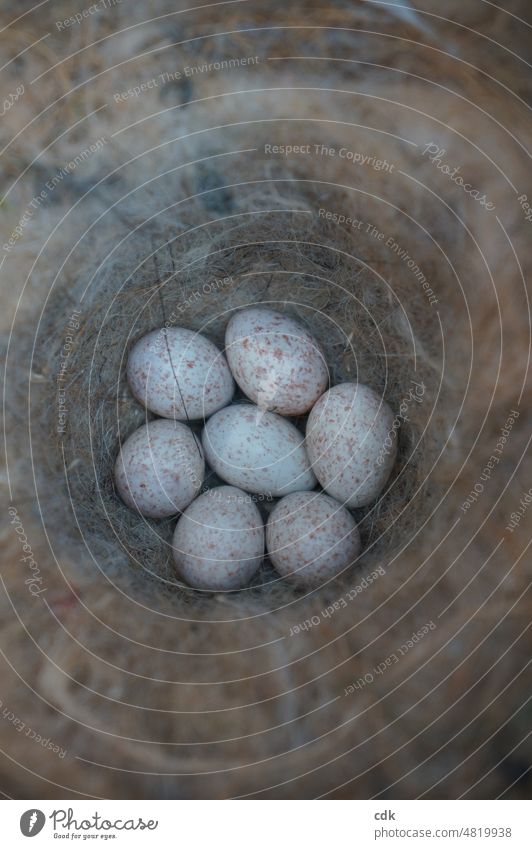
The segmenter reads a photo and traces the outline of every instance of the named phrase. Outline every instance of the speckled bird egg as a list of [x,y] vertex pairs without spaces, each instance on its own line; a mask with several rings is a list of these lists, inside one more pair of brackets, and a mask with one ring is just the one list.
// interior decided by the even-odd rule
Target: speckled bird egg
[[209,339],[194,331],[184,328],[170,327],[152,331],[137,341],[131,349],[127,364],[127,378],[132,392],[136,399],[151,411],[161,416],[178,420],[197,419],[206,417],[231,402],[234,392],[234,382],[225,357]]
[[264,552],[264,526],[259,510],[249,495],[239,489],[229,486],[222,486],[204,492],[187,508],[177,523],[172,542],[174,560],[180,576],[194,588],[214,591],[239,589],[247,585],[260,566]]
[[328,369],[319,345],[309,332],[297,321],[276,311],[259,306],[242,310],[232,317],[227,326],[225,339],[227,360],[237,383],[246,395],[262,409],[270,410],[282,415],[298,415],[307,412],[325,390],[328,382]]
[[295,491],[312,489],[316,484],[316,479],[310,465],[302,435],[294,425],[280,416],[270,412],[262,411],[252,404],[234,404],[219,411],[206,423],[202,436],[202,442],[207,462],[220,478],[249,492],[279,496]]
[[335,499],[320,493],[298,492],[286,496],[277,503],[270,515],[266,529],[266,544],[269,557],[280,575],[307,587],[314,587],[339,574],[354,562],[360,552],[361,547],[359,531],[351,514]]
[[188,427],[180,422],[165,420],[156,420],[137,429],[123,444],[115,465],[115,482],[119,494],[128,507],[149,518],[161,518],[175,515],[189,505],[202,486],[205,468],[203,453],[199,441]]
[[306,431],[306,446],[313,469],[319,482],[328,493],[350,508],[366,506],[379,495],[388,479],[395,460],[397,444],[393,413],[381,396],[367,386],[355,383],[343,383],[329,389],[317,402],[309,415]]

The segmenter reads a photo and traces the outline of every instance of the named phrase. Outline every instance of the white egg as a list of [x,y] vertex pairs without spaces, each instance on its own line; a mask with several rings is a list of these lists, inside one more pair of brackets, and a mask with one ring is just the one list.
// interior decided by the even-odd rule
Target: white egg
[[165,420],[156,420],[137,429],[123,444],[115,465],[115,479],[117,490],[127,506],[147,517],[160,518],[171,516],[183,510],[193,499],[202,487],[205,464],[199,441],[188,427],[180,422]]
[[135,343],[130,352],[127,365],[127,379],[132,392],[136,399],[151,411],[161,416],[182,421],[207,417],[230,402],[234,393],[234,382],[225,358],[212,342],[197,332],[184,328],[170,327],[152,331]]
[[388,479],[395,460],[397,444],[393,413],[381,396],[367,386],[354,383],[343,383],[329,389],[317,402],[309,415],[306,432],[307,451],[316,477],[326,491],[348,507],[360,507],[368,504],[378,496]]
[[361,547],[358,529],[352,515],[335,499],[320,493],[297,492],[280,499],[270,514],[266,529],[266,544],[269,557],[280,575],[307,587],[314,587],[339,574],[354,562],[360,552]]
[[188,584],[197,589],[218,591],[240,589],[248,583],[261,565],[264,552],[264,528],[260,512],[250,496],[241,490],[230,486],[222,486],[204,492],[187,508],[177,523],[172,544],[175,563],[180,574]]
[[310,490],[317,484],[307,456],[303,436],[295,426],[282,417],[270,412],[266,412],[251,404],[235,404],[219,411],[206,423],[202,436],[202,442],[207,462],[220,478],[249,492],[279,496],[295,491]]
[[237,313],[228,323],[225,340],[227,360],[237,383],[246,395],[262,409],[270,410],[283,415],[298,415],[307,412],[327,387],[328,379],[328,369],[319,345],[309,332],[297,321],[276,311],[260,307],[253,307]]

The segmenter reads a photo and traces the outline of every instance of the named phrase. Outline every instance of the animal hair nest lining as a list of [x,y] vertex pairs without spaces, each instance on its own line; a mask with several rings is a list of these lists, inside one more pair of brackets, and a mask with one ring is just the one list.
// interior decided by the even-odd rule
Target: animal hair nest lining
[[[205,225],[205,203],[193,202],[183,215],[177,208],[131,229],[135,209],[125,210],[116,223],[112,251],[100,254],[96,266],[78,269],[76,284],[55,295],[44,314],[37,342],[36,370],[51,374],[61,359],[62,334],[57,332],[57,316],[68,314],[65,297],[73,304],[87,291],[68,363],[68,420],[65,434],[58,432],[56,407],[44,404],[34,424],[34,443],[54,444],[53,472],[58,481],[56,505],[47,500],[46,517],[55,514],[60,524],[67,508],[98,568],[111,577],[120,563],[138,572],[180,607],[207,603],[201,594],[183,585],[173,569],[170,542],[175,520],[148,520],[130,511],[117,495],[113,483],[113,466],[121,443],[150,416],[132,397],[125,379],[125,362],[132,343],[152,329],[175,324],[203,332],[223,349],[224,328],[234,309],[261,303],[297,316],[312,332],[324,348],[333,383],[356,379],[376,389],[396,412],[416,381],[423,386],[423,413],[411,401],[408,416],[400,420],[398,460],[385,494],[372,506],[355,511],[365,548],[360,568],[371,570],[409,539],[426,516],[430,500],[426,479],[438,443],[426,412],[432,410],[436,385],[428,355],[435,331],[426,324],[427,304],[419,293],[419,321],[411,302],[408,316],[386,279],[375,270],[374,248],[362,241],[356,254],[348,235],[303,211],[319,201],[310,191],[299,198],[300,210],[295,209],[293,191],[283,196],[282,188],[275,193],[245,192],[231,198],[229,227],[224,220]],[[266,560],[253,587],[240,594],[270,607],[285,604],[299,591],[277,577]],[[351,569],[338,580],[352,581]],[[280,216],[276,209],[295,210]],[[257,498],[264,512],[269,505]],[[65,477],[69,492],[59,483]],[[422,326],[424,339],[416,340]],[[297,423],[304,430],[304,418]]]

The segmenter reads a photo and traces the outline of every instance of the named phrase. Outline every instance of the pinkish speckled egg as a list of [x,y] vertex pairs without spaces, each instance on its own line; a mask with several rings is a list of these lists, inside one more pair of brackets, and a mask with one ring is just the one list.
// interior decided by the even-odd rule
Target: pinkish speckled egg
[[282,417],[270,412],[266,412],[251,404],[234,404],[219,411],[206,423],[202,436],[202,442],[207,462],[220,478],[249,492],[279,496],[295,491],[312,489],[316,484],[316,479],[312,471],[306,451],[303,436],[294,425]]
[[137,429],[123,444],[115,465],[115,480],[117,489],[123,501],[132,509],[149,518],[161,518],[175,515],[189,505],[201,488],[204,477],[205,464],[199,440],[186,425],[176,421],[156,420]]
[[306,431],[306,446],[312,466],[318,480],[326,491],[348,507],[360,507],[368,504],[379,495],[387,481],[395,461],[397,444],[393,413],[381,396],[367,386],[354,383],[343,383],[331,388],[317,402],[309,415]]
[[127,365],[127,378],[132,392],[136,399],[151,411],[161,416],[182,421],[207,417],[230,402],[234,392],[234,382],[225,358],[212,342],[197,332],[184,328],[170,327],[152,331],[137,341],[130,352]]
[[298,415],[307,412],[325,390],[328,382],[328,369],[319,345],[309,332],[298,321],[268,308],[254,307],[243,310],[232,317],[227,326],[225,339],[227,360],[237,383],[246,395],[262,409],[270,410],[282,415]]
[[179,573],[188,584],[197,589],[217,591],[240,589],[248,583],[261,565],[264,552],[264,528],[260,512],[250,496],[241,490],[230,486],[222,486],[204,492],[187,508],[177,523],[172,544],[175,563]]
[[307,587],[314,587],[339,574],[354,562],[360,552],[361,546],[358,529],[352,515],[335,499],[320,493],[299,492],[288,495],[280,500],[270,514],[266,529],[266,545],[270,559],[280,575]]

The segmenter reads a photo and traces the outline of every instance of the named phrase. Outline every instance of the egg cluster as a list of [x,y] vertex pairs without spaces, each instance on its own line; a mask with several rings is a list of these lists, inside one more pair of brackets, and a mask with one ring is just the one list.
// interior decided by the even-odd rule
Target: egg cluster
[[[383,489],[395,460],[396,438],[393,412],[377,393],[360,383],[343,383],[327,389],[330,374],[320,345],[297,320],[265,307],[243,308],[231,318],[226,328],[225,356],[208,338],[190,329],[170,327],[150,332],[133,345],[127,363],[127,379],[133,395],[148,410],[160,416],[137,430],[123,444],[115,465],[115,485],[126,506],[149,518],[162,518],[180,514],[171,543],[178,574],[192,587],[214,591],[239,589],[247,585],[262,563],[265,549],[280,576],[311,588],[342,572],[357,558],[361,547],[357,525],[349,509],[370,504]],[[278,498],[265,527],[256,500],[260,496]],[[206,463],[227,484],[203,491]],[[307,415],[305,436],[288,417]],[[200,440],[189,424],[195,420],[205,421]],[[233,402],[235,382],[249,400]]]

